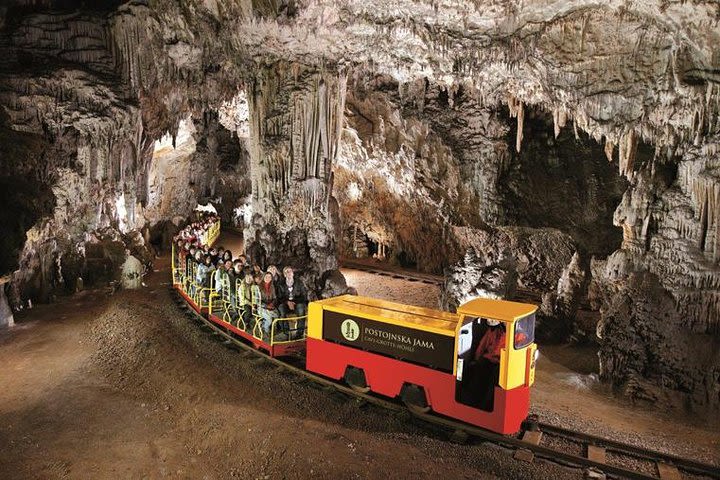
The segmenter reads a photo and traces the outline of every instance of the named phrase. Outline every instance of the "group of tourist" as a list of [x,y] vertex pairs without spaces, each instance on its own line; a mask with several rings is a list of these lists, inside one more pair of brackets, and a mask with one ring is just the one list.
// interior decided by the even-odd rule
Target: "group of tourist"
[[201,242],[206,233],[219,219],[214,215],[205,215],[181,230],[175,238],[176,262],[184,274],[185,282],[191,296],[197,296],[206,300],[208,294],[213,294],[222,301],[233,321],[250,332],[254,332],[258,320],[264,336],[269,338],[273,322],[277,318],[299,317],[293,322],[294,328],[290,331],[290,322],[277,322],[276,334],[289,339],[302,336],[305,326],[308,298],[307,291],[302,281],[296,277],[293,268],[288,266],[281,269],[274,265],[269,265],[264,271],[259,263],[253,263],[254,259],[242,254],[234,257],[232,252],[221,246],[215,247]]

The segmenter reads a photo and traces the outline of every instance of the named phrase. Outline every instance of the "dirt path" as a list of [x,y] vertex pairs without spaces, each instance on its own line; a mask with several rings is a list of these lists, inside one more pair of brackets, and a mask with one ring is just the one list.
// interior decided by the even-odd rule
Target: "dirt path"
[[457,446],[424,428],[414,426],[406,415],[392,415],[333,395],[224,348],[180,314],[165,283],[166,275],[161,273],[146,278],[149,288],[108,297],[101,292],[89,292],[18,316],[19,326],[0,336],[0,475],[4,478],[274,478],[494,478],[580,478],[580,472],[545,463],[530,464],[514,461],[508,452],[493,446]]

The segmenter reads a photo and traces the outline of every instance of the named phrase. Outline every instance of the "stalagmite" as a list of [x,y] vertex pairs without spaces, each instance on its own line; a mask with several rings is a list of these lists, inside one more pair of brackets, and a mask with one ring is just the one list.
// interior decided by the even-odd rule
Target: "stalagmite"
[[6,276],[4,277],[0,277],[0,327],[12,327],[14,324],[14,318],[13,313],[9,305],[5,292],[6,285],[10,279],[10,276]]

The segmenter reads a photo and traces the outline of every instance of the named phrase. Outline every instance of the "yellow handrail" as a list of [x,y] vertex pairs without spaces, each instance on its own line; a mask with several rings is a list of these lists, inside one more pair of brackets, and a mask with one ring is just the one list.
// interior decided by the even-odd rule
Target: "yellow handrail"
[[[273,345],[289,343],[305,339],[307,334],[307,315],[303,316],[277,318],[272,321],[270,341],[270,344]],[[276,324],[283,322],[287,322],[289,327],[289,322],[295,322],[295,328],[293,329],[288,328],[288,332],[291,330],[297,330],[297,323],[302,320],[305,320],[305,326],[302,333],[300,337],[281,341],[277,341],[275,338]]]

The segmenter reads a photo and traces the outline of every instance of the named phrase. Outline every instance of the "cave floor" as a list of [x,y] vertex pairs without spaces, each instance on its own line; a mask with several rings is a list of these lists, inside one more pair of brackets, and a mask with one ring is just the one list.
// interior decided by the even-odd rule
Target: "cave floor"
[[[17,326],[0,334],[0,476],[4,478],[368,478],[582,478],[583,472],[544,462],[530,464],[514,460],[508,451],[490,445],[455,445],[403,415],[395,415],[337,397],[223,347],[181,314],[172,300],[167,281],[168,259],[162,257],[157,263],[158,271],[146,277],[147,289],[110,294],[102,290],[88,291],[17,315]],[[618,432],[640,442],[684,454],[690,444],[692,453],[700,459],[718,460],[718,431],[689,419],[627,407],[605,395],[569,384],[557,373],[574,372],[561,362],[563,353],[541,363],[533,399],[533,409],[547,421],[569,421],[597,433]],[[428,288],[388,277],[385,291],[389,299],[400,288]],[[349,271],[350,284],[382,289],[376,278],[362,283],[363,272]],[[405,297],[410,301],[429,300],[434,292],[425,289]]]

